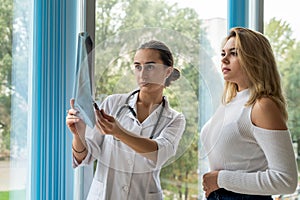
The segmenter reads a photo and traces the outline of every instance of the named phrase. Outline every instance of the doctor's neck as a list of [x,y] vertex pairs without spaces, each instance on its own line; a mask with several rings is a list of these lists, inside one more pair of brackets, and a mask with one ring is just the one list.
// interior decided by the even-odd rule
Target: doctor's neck
[[137,103],[152,106],[150,105],[159,104],[162,102],[163,98],[163,93],[162,91],[160,92],[157,91],[152,93],[141,92],[139,93]]

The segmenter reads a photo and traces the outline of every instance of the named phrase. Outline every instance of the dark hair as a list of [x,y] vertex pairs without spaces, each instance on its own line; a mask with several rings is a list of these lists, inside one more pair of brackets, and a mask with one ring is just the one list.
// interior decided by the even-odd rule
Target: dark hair
[[165,84],[166,87],[170,85],[172,81],[173,81],[177,80],[180,76],[180,72],[176,67],[175,69],[173,65],[174,63],[173,56],[171,51],[168,47],[167,45],[160,41],[155,40],[151,40],[147,42],[142,44],[138,49],[138,50],[143,49],[152,49],[158,51],[161,59],[166,67],[173,67],[173,71],[171,75],[166,79]]

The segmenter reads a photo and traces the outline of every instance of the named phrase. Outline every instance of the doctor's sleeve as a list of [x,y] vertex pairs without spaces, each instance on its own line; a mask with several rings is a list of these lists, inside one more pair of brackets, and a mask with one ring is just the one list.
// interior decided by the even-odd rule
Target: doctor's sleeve
[[[82,166],[91,164],[94,160],[99,159],[101,156],[103,146],[103,142],[105,138],[105,136],[100,133],[96,126],[93,129],[87,126],[86,125],[85,137],[81,139],[84,139],[86,144],[86,148],[88,152],[87,155],[83,161],[82,161],[79,165],[73,155],[73,168],[77,167],[78,166]],[[107,111],[109,111],[110,110],[108,98],[106,98],[99,107],[104,109]]]
[[75,168],[79,166],[89,165],[90,164],[95,160],[98,158],[100,158],[101,150],[103,141],[105,136],[100,134],[99,132],[96,128],[92,129],[87,126],[86,132],[85,135],[86,148],[88,152],[87,155],[83,161],[79,164],[78,163],[73,155],[73,168]]
[[156,141],[158,146],[157,159],[155,166],[155,168],[161,168],[171,157],[175,155],[180,141],[183,133],[185,129],[186,120],[183,114],[178,114],[174,117],[176,118],[164,128],[161,134],[154,140]]

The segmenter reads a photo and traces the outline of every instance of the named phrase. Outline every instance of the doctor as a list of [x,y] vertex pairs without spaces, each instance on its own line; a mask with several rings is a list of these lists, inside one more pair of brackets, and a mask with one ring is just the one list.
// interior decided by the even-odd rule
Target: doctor
[[73,152],[73,163],[74,167],[89,164],[97,159],[97,167],[87,199],[113,199],[117,200],[128,199],[132,200],[155,199],[163,199],[163,195],[160,183],[159,174],[162,166],[168,159],[175,155],[178,145],[185,128],[185,118],[182,114],[172,109],[163,93],[164,88],[170,85],[171,82],[179,78],[180,73],[177,69],[173,67],[173,57],[169,48],[163,42],[153,40],[141,45],[136,52],[134,59],[134,68],[136,80],[139,86],[138,90],[125,94],[114,94],[107,97],[99,107],[95,106],[96,124],[93,129],[89,129],[77,115],[78,111],[74,107],[74,99],[70,101],[71,108],[68,112],[66,123],[73,134],[72,150]]

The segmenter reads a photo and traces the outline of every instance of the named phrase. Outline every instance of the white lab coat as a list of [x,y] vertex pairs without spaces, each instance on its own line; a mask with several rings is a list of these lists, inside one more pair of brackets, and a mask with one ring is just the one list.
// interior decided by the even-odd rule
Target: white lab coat
[[[156,163],[148,159],[137,153],[125,144],[120,141],[115,140],[111,135],[103,135],[95,128],[92,130],[87,128],[85,137],[87,145],[88,154],[80,165],[90,164],[92,161],[97,160],[97,165],[93,180],[87,199],[90,200],[100,200],[104,199],[113,200],[151,200],[149,199],[158,200],[163,199],[162,188],[161,190],[159,175],[161,168],[167,160],[176,154],[177,147],[185,128],[185,120],[184,115],[170,108],[166,98],[165,107],[155,132],[154,139],[158,145],[158,157]],[[145,137],[150,137],[153,129],[157,121],[162,105],[160,105],[141,123],[132,115],[128,109],[124,110],[119,118],[119,122],[124,128],[133,133]],[[115,94],[108,97],[100,106],[108,114],[115,116],[119,108],[123,106],[129,94]],[[136,110],[137,93],[130,98],[128,104]],[[74,167],[78,166],[74,158]]]

